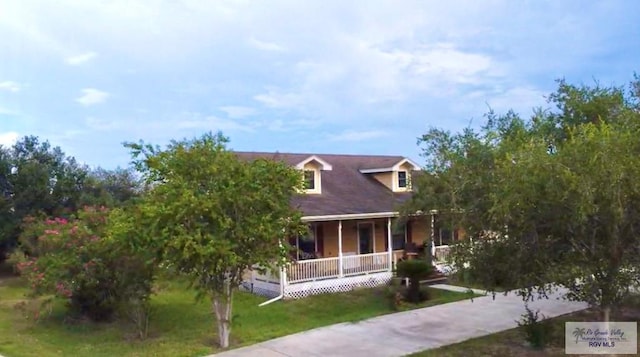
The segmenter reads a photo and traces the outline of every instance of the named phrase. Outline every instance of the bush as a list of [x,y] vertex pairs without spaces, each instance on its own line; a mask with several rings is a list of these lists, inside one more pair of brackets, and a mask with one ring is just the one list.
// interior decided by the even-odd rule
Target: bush
[[521,320],[517,322],[519,327],[521,327],[523,331],[525,340],[535,349],[541,350],[546,347],[550,340],[553,326],[550,320],[545,320],[545,315],[539,314],[539,310],[535,311],[531,310],[528,305],[525,305],[526,312],[522,316]]
[[[393,279],[386,288],[385,293],[386,298],[389,303],[390,308],[396,311],[402,311],[406,310],[408,304],[413,304],[407,299],[408,293],[408,287],[402,285],[400,279]],[[424,301],[430,299],[429,293],[429,289],[425,287],[421,287],[419,292],[420,296],[420,301]]]
[[413,260],[408,260],[402,261],[397,264],[396,272],[398,277],[407,278],[409,282],[406,293],[406,297],[407,301],[414,303],[420,302],[428,298],[422,295],[420,288],[420,280],[429,276],[433,271],[433,267],[428,261],[417,259]]
[[17,251],[11,257],[19,273],[29,281],[32,296],[43,296],[52,295],[66,300],[70,314],[96,321],[110,320],[123,303],[130,301],[146,301],[150,295],[154,269],[154,261],[148,252],[135,246],[131,226],[127,223],[128,216],[121,211],[110,212],[104,208],[86,208],[79,212],[77,217],[40,220],[28,220],[20,242],[27,252]]

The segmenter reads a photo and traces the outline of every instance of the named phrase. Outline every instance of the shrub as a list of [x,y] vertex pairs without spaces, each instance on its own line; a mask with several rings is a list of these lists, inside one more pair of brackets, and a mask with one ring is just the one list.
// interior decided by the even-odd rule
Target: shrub
[[549,320],[545,320],[545,316],[539,313],[539,310],[535,311],[531,310],[528,305],[525,305],[526,312],[522,316],[520,321],[517,321],[518,325],[522,328],[525,340],[535,349],[541,350],[545,348],[549,342],[552,332],[553,325]]
[[433,271],[433,267],[428,261],[417,259],[409,260],[402,261],[397,264],[396,272],[398,277],[407,278],[409,282],[406,293],[406,300],[413,303],[417,303],[426,299],[421,292],[420,287],[420,280],[429,276]]
[[15,252],[11,258],[20,274],[29,281],[32,296],[53,295],[66,301],[71,314],[97,321],[110,320],[122,304],[129,301],[146,301],[150,295],[154,268],[154,261],[145,250],[130,244],[135,241],[131,229],[122,229],[129,226],[126,221],[127,216],[120,211],[111,212],[104,208],[86,208],[79,212],[77,217],[27,221],[27,226],[20,240],[28,252]]

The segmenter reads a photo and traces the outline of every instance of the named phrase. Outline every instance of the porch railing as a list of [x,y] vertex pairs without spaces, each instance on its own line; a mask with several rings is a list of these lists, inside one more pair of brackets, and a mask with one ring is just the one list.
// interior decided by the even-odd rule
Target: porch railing
[[[335,278],[339,278],[339,258],[334,257],[332,258],[313,259],[297,261],[287,267],[287,279],[289,283]],[[387,251],[380,253],[376,253],[346,256],[342,257],[343,276],[351,276],[384,271],[389,271],[389,259]]]
[[389,261],[388,259],[389,255],[386,251],[381,253],[374,253],[357,255],[345,256],[343,258],[343,272],[345,276],[358,275],[365,273],[384,271],[389,270]]
[[335,278],[339,276],[339,267],[338,262],[339,258],[335,257],[336,258],[327,258],[304,260],[298,261],[293,263],[287,267],[287,279],[289,283],[322,279]]
[[437,262],[446,262],[449,256],[450,252],[450,246],[448,245],[442,245],[440,246],[435,246],[434,255],[433,259]]

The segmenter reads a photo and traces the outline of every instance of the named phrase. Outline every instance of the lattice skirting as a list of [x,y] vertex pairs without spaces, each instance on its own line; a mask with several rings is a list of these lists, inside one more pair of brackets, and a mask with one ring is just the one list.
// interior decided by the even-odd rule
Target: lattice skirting
[[241,284],[240,288],[251,293],[269,298],[273,298],[280,295],[280,285],[277,283],[257,280],[251,281],[246,281]]
[[392,279],[392,272],[382,272],[349,277],[330,279],[308,282],[290,284],[285,287],[284,297],[296,299],[318,294],[329,293],[344,292],[360,288],[370,288],[386,284]]

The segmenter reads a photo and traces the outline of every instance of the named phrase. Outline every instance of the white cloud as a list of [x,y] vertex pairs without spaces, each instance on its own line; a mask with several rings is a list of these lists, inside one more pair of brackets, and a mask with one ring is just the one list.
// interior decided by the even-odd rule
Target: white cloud
[[180,118],[175,121],[175,127],[179,129],[200,129],[214,131],[245,131],[249,132],[254,130],[251,125],[241,124],[233,120],[221,118],[211,115],[205,115],[201,113],[187,112],[182,114]]
[[268,107],[277,108],[291,108],[299,106],[304,103],[304,96],[299,93],[288,92],[283,92],[280,88],[268,88],[266,93],[259,94],[254,96],[253,98]]
[[329,140],[334,141],[347,141],[351,142],[368,140],[383,137],[388,135],[388,133],[380,130],[364,130],[362,131],[348,130],[339,134],[329,135]]
[[499,113],[503,113],[511,109],[520,114],[526,117],[527,115],[532,113],[533,108],[547,105],[544,97],[547,93],[531,87],[525,86],[520,86],[518,87],[513,87],[502,90],[497,90],[486,95],[486,102],[489,107]]
[[256,112],[254,108],[241,106],[225,106],[218,108],[222,111],[226,113],[229,118],[236,119],[242,118],[253,115]]
[[265,51],[276,52],[282,52],[286,50],[285,48],[273,42],[262,41],[255,38],[250,38],[248,41],[249,45],[257,49]]
[[93,117],[88,117],[84,120],[87,127],[93,130],[100,131],[108,131],[120,129],[123,127],[122,122],[114,121],[109,121]]
[[16,132],[10,131],[12,132],[8,132],[0,133],[0,145],[3,146],[10,146],[14,144],[18,139],[20,135]]
[[85,106],[89,106],[102,103],[107,100],[110,95],[109,93],[97,89],[91,88],[86,88],[82,90],[82,95],[75,100]]
[[2,81],[4,82],[0,82],[0,90],[3,90],[15,93],[20,91],[22,86],[18,83],[13,81]]
[[97,56],[97,53],[93,52],[86,52],[81,54],[73,56],[67,57],[65,60],[66,63],[74,66],[83,64],[91,60]]

